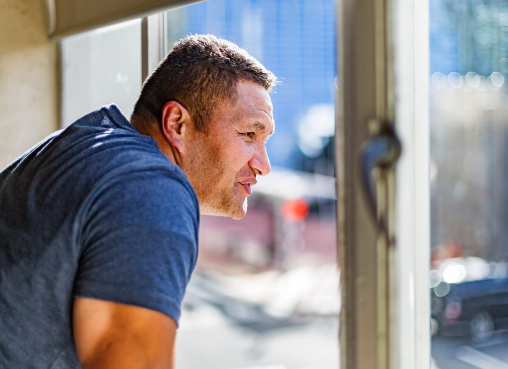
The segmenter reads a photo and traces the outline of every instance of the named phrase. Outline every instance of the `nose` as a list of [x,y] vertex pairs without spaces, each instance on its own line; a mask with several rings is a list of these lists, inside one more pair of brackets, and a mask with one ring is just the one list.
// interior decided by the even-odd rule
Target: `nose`
[[271,167],[265,145],[261,143],[255,153],[252,157],[249,162],[250,167],[254,170],[256,174],[262,176],[266,175],[271,171]]

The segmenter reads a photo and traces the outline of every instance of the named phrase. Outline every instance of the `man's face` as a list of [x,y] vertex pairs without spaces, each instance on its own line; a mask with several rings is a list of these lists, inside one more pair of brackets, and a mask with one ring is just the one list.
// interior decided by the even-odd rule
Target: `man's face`
[[247,208],[247,198],[251,193],[251,186],[255,184],[257,175],[267,175],[271,169],[265,146],[266,141],[274,130],[274,125],[271,101],[269,95],[263,87],[250,81],[239,81],[237,85],[238,99],[234,105],[229,102],[225,102],[217,109],[208,125],[207,133],[194,131],[183,167],[198,196],[202,214],[228,216],[234,219],[240,219],[245,215]]

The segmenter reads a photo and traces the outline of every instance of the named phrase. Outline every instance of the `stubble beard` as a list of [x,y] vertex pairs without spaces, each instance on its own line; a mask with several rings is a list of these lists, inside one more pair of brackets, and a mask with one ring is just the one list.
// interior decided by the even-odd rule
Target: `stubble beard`
[[243,196],[238,192],[237,184],[239,175],[237,175],[233,184],[229,186],[220,186],[216,183],[209,183],[209,186],[200,186],[196,191],[200,200],[201,213],[207,215],[230,217],[231,219],[238,220],[243,218],[247,211],[248,202],[246,197],[242,198]]
[[194,166],[194,168],[209,168],[209,170],[201,170],[188,174],[189,179],[195,190],[199,200],[201,214],[219,216],[229,217],[235,220],[239,220],[245,216],[247,209],[247,197],[241,194],[237,184],[240,179],[245,177],[242,170],[236,174],[233,181],[227,179],[232,177],[227,175],[227,167],[219,160],[217,155],[210,154],[205,160],[200,160],[200,165]]
[[255,175],[245,167],[235,174],[232,182],[231,180],[232,174],[228,174],[231,170],[226,162],[223,161],[217,147],[209,144],[208,137],[201,137],[202,141],[197,145],[185,171],[189,179],[197,194],[200,206],[200,214],[229,217],[235,220],[241,219],[245,216],[247,209],[247,197],[240,192],[238,181],[249,176]]

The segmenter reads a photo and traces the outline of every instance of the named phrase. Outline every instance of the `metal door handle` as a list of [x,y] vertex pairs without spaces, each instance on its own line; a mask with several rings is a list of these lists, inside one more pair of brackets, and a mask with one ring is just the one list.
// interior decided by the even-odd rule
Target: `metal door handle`
[[401,145],[399,140],[393,129],[392,124],[385,122],[381,122],[373,120],[368,123],[372,136],[364,142],[361,148],[361,168],[363,187],[373,215],[378,221],[378,225],[380,221],[378,212],[377,183],[380,179],[380,173],[375,173],[376,170],[386,171],[391,168],[400,156],[401,150]]

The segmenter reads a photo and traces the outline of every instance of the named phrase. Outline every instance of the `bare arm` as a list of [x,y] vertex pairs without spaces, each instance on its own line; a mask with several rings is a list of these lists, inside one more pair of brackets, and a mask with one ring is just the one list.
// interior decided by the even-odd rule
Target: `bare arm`
[[74,298],[73,317],[74,338],[79,359],[84,369],[122,369],[126,368],[139,369],[174,369],[174,346],[177,326],[174,320],[162,313],[152,310],[140,307],[87,298]]

